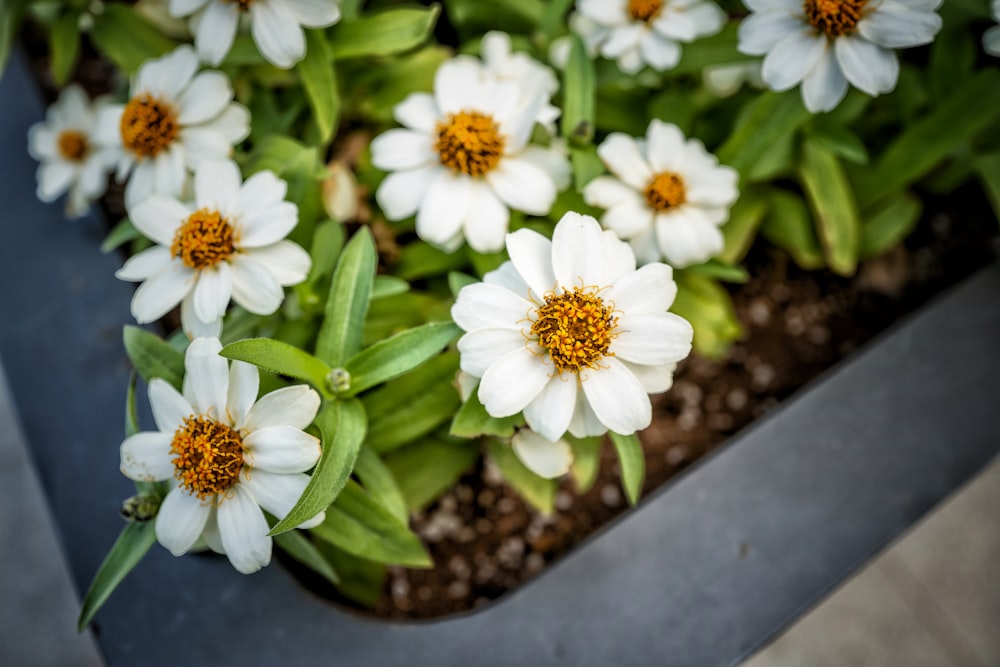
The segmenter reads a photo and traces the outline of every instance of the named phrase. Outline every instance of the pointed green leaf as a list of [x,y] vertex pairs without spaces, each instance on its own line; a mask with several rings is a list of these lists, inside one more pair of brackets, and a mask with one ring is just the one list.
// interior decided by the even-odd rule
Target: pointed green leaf
[[28,4],[26,0],[6,0],[0,3],[0,75],[4,70],[12,47],[19,34],[24,8]]
[[518,415],[501,418],[497,418],[488,414],[478,397],[478,384],[468,398],[455,415],[451,426],[450,433],[455,436],[465,438],[474,438],[485,435],[490,435],[508,439],[513,436],[515,427],[524,422]]
[[554,479],[544,479],[526,467],[520,460],[509,443],[491,439],[488,446],[489,455],[512,488],[527,502],[544,514],[551,514],[554,509],[554,500],[556,491],[558,487],[558,481]]
[[769,209],[760,232],[768,241],[788,252],[796,263],[801,267],[808,270],[820,268],[825,264],[822,250],[810,215],[805,203],[801,197],[784,189],[775,189],[769,193]]
[[100,247],[101,253],[107,253],[117,248],[123,244],[144,237],[134,226],[129,218],[123,218],[108,234],[103,241]]
[[862,258],[866,259],[877,256],[901,243],[914,228],[919,220],[922,210],[922,203],[918,198],[906,192],[900,194],[885,201],[864,218],[860,252]]
[[853,191],[836,156],[829,150],[818,145],[810,139],[804,142],[800,167],[800,177],[814,216],[827,263],[831,269],[842,275],[853,275],[858,259],[861,230],[860,222]]
[[322,540],[317,540],[315,546],[341,577],[341,581],[336,587],[337,591],[349,599],[367,607],[373,607],[380,600],[385,589],[386,569],[382,564],[356,557]]
[[136,405],[136,373],[133,371],[130,375],[127,391],[126,399],[125,422],[125,437],[127,438],[141,431],[138,419],[138,415]]
[[715,259],[710,259],[703,263],[686,267],[685,270],[690,273],[731,283],[741,284],[746,283],[749,279],[749,274],[747,270],[739,266],[730,265]]
[[458,271],[451,271],[448,275],[448,280],[449,288],[453,296],[456,297],[463,287],[479,282],[477,278]]
[[315,545],[300,531],[293,530],[275,536],[274,540],[276,545],[294,559],[312,570],[334,585],[340,584],[341,580],[334,568]]
[[323,444],[321,456],[301,497],[289,513],[274,526],[269,534],[273,536],[291,530],[325,510],[342,491],[352,471],[367,429],[367,421],[363,406],[357,399],[329,401],[317,415],[316,423],[320,430]]
[[590,181],[606,172],[604,165],[596,153],[596,147],[590,146],[586,148],[571,148],[570,153],[573,181],[577,192],[582,192],[584,188]]
[[70,8],[56,20],[52,27],[49,42],[51,50],[51,67],[54,82],[60,86],[65,85],[74,69],[79,55],[80,45],[80,33],[78,25],[80,12]]
[[737,264],[742,261],[756,237],[756,233],[767,212],[768,204],[767,199],[761,195],[758,190],[745,189],[730,212],[729,219],[721,228],[725,241],[725,247],[718,257],[721,261],[727,264]]
[[737,30],[738,26],[736,21],[729,21],[719,33],[695,41],[690,44],[685,44],[677,67],[671,70],[671,74],[692,73],[700,76],[704,68],[715,65],[730,65],[743,62],[748,62],[754,58],[741,53],[737,48]]
[[780,94],[769,91],[761,94],[745,108],[733,132],[716,153],[721,162],[735,168],[744,174],[748,173],[776,144],[785,139],[807,121],[811,116],[802,104],[799,91],[793,90]]
[[575,483],[578,493],[583,494],[590,490],[596,481],[600,466],[600,458],[603,441],[603,437],[576,438],[569,435],[566,439],[572,447],[574,458],[570,472]]
[[688,320],[694,329],[693,347],[698,354],[710,358],[717,358],[726,353],[730,346],[742,333],[742,327],[736,315],[731,296],[716,280],[703,276],[685,269],[674,274],[678,287],[678,293],[671,311]]
[[90,36],[91,41],[97,49],[127,73],[131,73],[137,70],[141,64],[150,59],[158,57],[174,49],[177,43],[163,35],[161,31],[143,19],[130,7],[123,4],[106,3],[101,13],[94,15]]
[[453,253],[446,253],[424,242],[417,241],[409,244],[402,248],[398,261],[393,268],[393,273],[402,279],[409,280],[438,275],[446,275],[449,271],[465,269],[468,262],[468,256],[467,251],[464,247]]
[[184,371],[184,353],[177,350],[168,343],[151,332],[132,325],[126,325],[123,329],[123,339],[125,350],[138,374],[148,383],[152,378],[158,377],[168,382],[178,390],[182,391]]
[[378,342],[362,351],[347,361],[344,366],[351,378],[349,391],[344,395],[354,395],[381,383],[408,372],[442,351],[445,346],[457,337],[461,330],[451,322],[428,324],[404,331],[389,338]]
[[336,72],[330,53],[330,49],[322,30],[305,29],[307,51],[305,58],[295,66],[307,95],[312,111],[312,117],[319,131],[320,143],[326,144],[333,134],[339,119],[341,104],[335,76]]
[[997,220],[1000,221],[1000,152],[995,152],[987,155],[983,155],[976,159],[974,165],[980,181],[993,208]]
[[630,504],[635,505],[638,501],[641,494],[645,473],[645,464],[642,446],[636,434],[625,436],[609,431],[609,435],[619,460],[621,471],[622,484]]
[[594,61],[590,58],[582,41],[578,35],[571,34],[569,38],[571,42],[569,58],[564,72],[563,91],[563,108],[561,120],[561,135],[576,145],[585,146],[591,143],[595,128],[595,105],[596,77],[594,69]]
[[420,442],[403,447],[392,452],[385,458],[385,463],[399,482],[399,488],[410,511],[419,511],[435,500],[444,492],[452,487],[480,456],[480,447],[473,443],[449,444],[434,438],[430,438]]
[[376,275],[373,284],[371,295],[372,300],[378,299],[405,293],[409,291],[410,286],[408,282],[397,277],[385,275]]
[[428,8],[407,8],[391,9],[350,21],[342,21],[334,26],[330,42],[333,56],[338,59],[344,59],[371,56],[383,56],[407,51],[418,46],[428,39],[433,29],[441,8],[435,5]]
[[362,446],[355,464],[354,473],[368,494],[392,514],[399,522],[404,524],[408,522],[409,516],[405,499],[393,473],[382,460],[371,448]]
[[822,124],[810,131],[808,135],[810,141],[826,149],[835,155],[855,164],[866,164],[869,160],[868,152],[862,140],[855,134],[842,125]]
[[231,359],[250,363],[261,368],[281,375],[285,375],[308,382],[322,393],[326,394],[330,393],[327,378],[331,370],[327,364],[298,348],[282,341],[263,338],[256,338],[237,341],[226,346],[220,352],[221,356]]
[[327,301],[323,323],[317,341],[316,356],[335,367],[342,366],[346,360],[354,356],[360,350],[364,324],[377,265],[377,255],[374,240],[368,228],[362,226],[349,241],[342,252],[336,268]]
[[82,632],[118,585],[137,564],[156,541],[155,522],[129,522],[124,528],[99,567],[83,599],[77,625],[78,632]]
[[357,483],[350,481],[328,510],[324,522],[310,531],[317,537],[353,555],[380,563],[418,568],[430,567],[432,562],[419,539],[406,525],[400,522],[388,511],[367,495]]

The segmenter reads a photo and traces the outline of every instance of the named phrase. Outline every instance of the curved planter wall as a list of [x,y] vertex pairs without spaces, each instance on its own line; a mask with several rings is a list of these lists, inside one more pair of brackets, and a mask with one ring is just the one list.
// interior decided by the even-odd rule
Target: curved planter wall
[[[782,628],[1000,451],[996,396],[1000,396],[1000,356],[995,343],[1000,327],[1000,266],[992,266],[933,303],[830,372],[708,458],[522,588],[477,613],[430,623],[398,624],[356,616],[310,595],[279,566],[245,578],[216,557],[174,558],[156,546],[96,617],[95,632],[109,664],[254,664],[431,665],[550,664],[595,665],[721,665],[735,663]],[[133,488],[117,470],[128,365],[119,338],[133,287],[112,278],[120,260],[96,252],[103,233],[97,219],[67,222],[58,208],[34,200],[34,163],[26,153],[26,127],[42,117],[42,107],[21,60],[15,57],[0,83],[0,286],[0,354],[78,587],[83,590],[121,527],[116,508]]]

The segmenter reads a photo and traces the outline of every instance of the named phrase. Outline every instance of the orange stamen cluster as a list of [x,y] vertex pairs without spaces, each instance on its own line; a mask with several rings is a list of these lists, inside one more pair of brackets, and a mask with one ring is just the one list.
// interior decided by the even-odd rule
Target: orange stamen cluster
[[545,297],[545,304],[537,308],[537,316],[531,327],[531,334],[537,336],[538,344],[547,350],[554,364],[559,371],[577,372],[585,368],[596,368],[601,359],[609,355],[608,351],[615,334],[618,318],[613,315],[614,307],[606,304],[592,289],[578,287],[561,294],[550,294]]
[[651,22],[659,15],[663,8],[664,2],[661,0],[629,0],[628,9],[630,16],[636,21]]
[[57,142],[60,155],[66,160],[72,162],[82,162],[89,152],[89,144],[86,136],[82,133],[76,130],[64,130],[59,136]]
[[853,32],[861,18],[862,10],[869,0],[804,0],[804,12],[806,20],[818,31],[832,37],[838,37]]
[[644,193],[647,204],[656,211],[664,211],[683,204],[686,200],[686,194],[685,183],[679,174],[667,171],[656,174],[645,188]]
[[206,209],[200,209],[195,212],[178,228],[170,248],[172,257],[181,259],[186,266],[193,269],[205,269],[227,260],[236,252],[234,229],[218,211]]
[[175,467],[174,477],[200,499],[223,493],[237,483],[243,464],[243,449],[241,436],[229,426],[205,417],[192,416],[185,418],[183,425],[175,432],[171,445],[172,462]]
[[492,116],[476,111],[462,111],[448,116],[447,120],[438,123],[436,127],[436,138],[434,149],[439,155],[440,162],[454,171],[475,177],[481,176],[496,168],[503,154],[506,138],[499,132],[499,126]]
[[171,106],[147,93],[143,93],[132,98],[126,105],[120,121],[120,130],[124,147],[141,158],[152,158],[174,141],[179,128],[176,115]]

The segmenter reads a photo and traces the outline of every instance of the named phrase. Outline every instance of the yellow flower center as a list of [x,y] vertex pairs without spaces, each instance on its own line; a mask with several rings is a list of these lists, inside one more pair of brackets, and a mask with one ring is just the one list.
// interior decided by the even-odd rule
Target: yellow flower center
[[120,123],[120,130],[124,147],[141,158],[149,158],[154,157],[173,142],[178,131],[177,117],[171,106],[147,93],[143,93],[132,98],[125,107]]
[[662,0],[629,0],[628,11],[633,20],[638,21],[650,22],[656,18],[663,9],[664,3]]
[[577,288],[572,291],[546,295],[544,304],[537,309],[537,317],[531,327],[531,334],[537,336],[538,344],[547,350],[559,372],[577,372],[584,368],[595,368],[603,357],[614,355],[607,352],[615,334],[618,318],[613,315],[614,309],[597,296],[595,288]]
[[89,144],[85,135],[77,130],[64,130],[59,136],[57,142],[60,155],[66,160],[72,162],[82,162],[89,151]]
[[185,265],[193,269],[203,269],[212,267],[220,262],[227,261],[236,251],[234,230],[225,218],[217,211],[206,209],[200,209],[195,212],[178,228],[170,248],[171,254],[174,258],[180,258]]
[[185,418],[184,425],[177,429],[171,443],[172,462],[175,467],[174,477],[200,499],[223,493],[236,484],[243,465],[243,448],[241,436],[229,426],[205,417],[192,416]]
[[804,11],[806,19],[818,32],[822,32],[831,37],[838,37],[853,32],[861,17],[862,11],[868,0],[804,0]]
[[664,211],[682,204],[686,201],[686,193],[684,181],[679,174],[667,171],[656,174],[645,188],[644,193],[647,204],[656,211]]
[[492,116],[476,111],[462,111],[448,116],[447,120],[438,123],[436,127],[436,141],[433,148],[439,155],[440,162],[454,171],[471,176],[481,176],[496,168],[503,154],[506,138],[499,132],[499,126]]

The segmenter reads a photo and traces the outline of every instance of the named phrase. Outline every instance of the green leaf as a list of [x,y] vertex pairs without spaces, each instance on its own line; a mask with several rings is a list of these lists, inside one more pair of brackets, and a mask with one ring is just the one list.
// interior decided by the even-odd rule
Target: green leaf
[[737,37],[738,21],[729,21],[719,33],[684,45],[680,62],[671,72],[673,74],[688,73],[700,75],[704,68],[714,65],[726,65],[752,61],[754,57],[743,54],[737,48]]
[[158,57],[174,49],[177,43],[163,35],[160,30],[144,20],[128,6],[121,4],[105,4],[102,13],[94,15],[90,36],[91,41],[97,49],[127,73],[131,73],[137,70],[141,64],[150,59]]
[[133,371],[130,375],[127,391],[126,399],[125,422],[125,437],[127,438],[141,431],[139,423],[136,402],[136,373]]
[[129,522],[124,528],[99,567],[83,599],[77,625],[78,633],[83,631],[114,590],[131,570],[135,567],[145,554],[156,541],[155,522]]
[[551,514],[554,509],[554,499],[558,484],[557,480],[543,478],[530,470],[518,458],[509,442],[502,442],[490,439],[488,450],[490,456],[512,488],[516,490],[523,499],[544,514]]
[[571,445],[574,457],[570,473],[576,485],[578,493],[583,494],[590,490],[596,481],[600,466],[601,452],[603,441],[603,437],[576,438],[571,436],[564,437]]
[[572,34],[569,38],[571,42],[570,53],[564,74],[563,89],[563,107],[561,121],[561,134],[572,143],[583,146],[590,144],[594,136],[595,124],[595,80],[594,63],[587,53],[584,45],[579,36]]
[[716,153],[720,161],[737,169],[742,173],[747,173],[779,142],[785,139],[807,121],[811,116],[802,104],[798,89],[779,94],[768,91],[761,94],[744,109],[733,132]]
[[409,291],[410,287],[408,282],[397,277],[385,275],[376,275],[374,281],[370,298],[373,300],[405,293]]
[[476,277],[457,271],[453,271],[448,273],[448,284],[453,297],[457,297],[462,288],[475,283],[480,282]]
[[711,259],[701,264],[686,267],[686,270],[691,273],[731,283],[741,284],[746,283],[749,279],[749,274],[746,269],[738,266],[727,264],[715,259]]
[[322,30],[305,29],[307,50],[305,58],[295,66],[307,95],[320,138],[320,143],[325,144],[329,141],[338,123],[341,104],[335,76],[335,68],[331,58],[329,46]]
[[725,354],[729,347],[742,334],[742,328],[736,315],[730,295],[716,280],[699,275],[688,270],[675,272],[675,278],[678,285],[678,294],[670,310],[691,322],[694,332],[693,347],[700,355],[710,358],[717,358]]
[[974,163],[976,172],[991,204],[993,208],[996,218],[1000,221],[1000,152],[984,155],[976,159]]
[[356,232],[344,249],[337,264],[327,301],[324,318],[317,342],[316,356],[335,367],[342,366],[346,360],[354,356],[360,350],[364,325],[377,264],[377,255],[374,240],[368,228],[364,227]]
[[501,418],[497,418],[488,414],[478,397],[478,385],[473,389],[469,397],[454,416],[450,430],[451,435],[464,438],[474,438],[485,435],[490,435],[505,438],[512,438],[516,426],[523,422],[517,415]]
[[136,371],[147,383],[153,378],[158,377],[166,381],[179,391],[182,390],[185,369],[183,352],[177,350],[168,343],[151,332],[132,325],[126,325],[123,329],[123,339],[125,350]]
[[943,29],[935,37],[930,49],[926,75],[932,96],[938,100],[943,100],[959,85],[967,78],[975,63],[980,45],[977,40],[970,39],[970,26],[945,19]]
[[757,190],[746,188],[730,211],[729,219],[721,228],[725,241],[725,247],[718,257],[721,261],[727,264],[737,264],[742,261],[756,237],[756,233],[768,210],[768,200]]
[[450,322],[432,323],[404,331],[389,338],[378,342],[357,354],[346,362],[344,366],[351,378],[350,388],[344,395],[354,395],[381,383],[403,374],[415,368],[437,354],[462,331],[456,325]]
[[311,531],[315,536],[355,556],[382,563],[417,568],[428,568],[433,564],[418,537],[388,511],[372,499],[354,482],[348,482],[341,493],[327,511],[325,521]]
[[419,241],[408,244],[402,248],[398,262],[393,268],[393,274],[405,280],[411,280],[438,275],[446,275],[449,271],[465,269],[468,262],[467,250],[463,248],[453,253],[446,253],[424,242]]
[[322,540],[318,540],[315,545],[322,555],[335,569],[341,578],[341,582],[336,587],[339,592],[351,600],[368,607],[374,607],[381,597],[385,588],[386,572],[385,566],[374,562],[356,557]]
[[606,173],[604,165],[596,153],[596,147],[590,146],[586,148],[570,148],[570,157],[574,184],[577,192],[582,192],[583,188],[592,180],[598,176]]
[[321,456],[301,497],[289,513],[274,526],[269,534],[273,536],[291,530],[325,510],[342,491],[352,471],[366,432],[367,422],[363,406],[357,399],[329,401],[317,415],[316,422],[322,435],[323,446]]
[[902,192],[897,196],[887,200],[866,216],[863,222],[860,254],[862,258],[867,259],[881,254],[902,242],[913,229],[919,220],[922,210],[921,200],[906,192]]
[[331,370],[327,364],[296,347],[282,341],[263,338],[256,338],[237,341],[226,346],[220,352],[221,356],[231,359],[246,362],[275,373],[288,376],[308,382],[325,395],[330,393],[327,377]]
[[502,2],[484,2],[480,0],[444,0],[447,15],[451,23],[462,30],[481,33],[487,30],[501,30],[510,33],[527,33],[540,24],[544,12],[542,0],[506,0]]
[[4,71],[12,47],[19,34],[24,8],[27,4],[27,0],[8,0],[0,3],[0,75]]
[[609,432],[610,438],[618,457],[621,469],[621,476],[623,487],[630,504],[635,505],[638,501],[641,494],[645,473],[645,464],[642,446],[637,435],[633,434],[627,436]]
[[811,140],[804,141],[800,171],[800,177],[814,216],[827,263],[831,269],[842,275],[848,276],[854,273],[858,260],[860,237],[860,223],[853,191],[836,156],[829,150],[818,145]]
[[310,310],[326,304],[316,292],[322,289],[322,294],[327,295],[329,287],[328,281],[332,276],[336,263],[344,244],[345,236],[343,224],[331,220],[327,220],[318,224],[314,230],[310,253],[312,262],[309,274],[301,289],[300,297],[305,301],[304,306]]
[[392,9],[351,21],[344,20],[333,27],[330,42],[333,55],[336,59],[344,59],[371,56],[383,56],[407,51],[418,46],[427,40],[433,29],[441,8],[435,5],[426,9],[410,8]]
[[399,482],[399,488],[410,511],[419,511],[435,500],[440,494],[454,486],[462,475],[470,468],[480,455],[479,447],[470,443],[450,444],[432,438],[397,449],[386,457],[385,463]]
[[275,536],[274,540],[277,546],[298,562],[312,570],[334,585],[340,584],[341,580],[334,568],[317,547],[300,531],[293,530]]
[[822,249],[809,213],[805,203],[801,197],[784,189],[774,189],[769,194],[769,210],[761,229],[761,233],[768,241],[788,252],[796,263],[801,267],[808,270],[820,268],[825,264]]
[[49,42],[51,50],[51,68],[54,82],[59,86],[65,85],[72,73],[78,59],[80,48],[80,34],[78,26],[80,12],[70,8],[56,20],[52,27]]
[[809,140],[839,157],[856,164],[866,164],[869,160],[868,152],[862,140],[855,134],[842,125],[820,125],[808,134]]
[[134,226],[129,218],[123,218],[108,234],[103,241],[100,247],[100,252],[105,253],[110,252],[123,244],[144,237]]
[[382,460],[371,448],[362,446],[355,464],[354,473],[368,494],[386,509],[401,523],[406,524],[409,517],[407,505],[400,488],[393,473]]
[[894,191],[902,189],[927,173],[959,146],[1000,119],[1000,105],[983,102],[991,99],[1000,87],[1000,69],[992,68],[980,72],[961,84],[928,114],[908,125],[902,131],[856,183],[858,204],[864,208],[877,199]]

